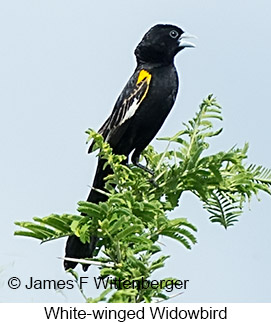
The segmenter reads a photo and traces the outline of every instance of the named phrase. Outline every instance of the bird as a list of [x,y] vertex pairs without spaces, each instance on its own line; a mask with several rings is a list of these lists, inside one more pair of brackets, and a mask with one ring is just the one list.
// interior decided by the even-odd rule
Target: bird
[[[160,129],[172,108],[175,102],[179,85],[178,75],[174,62],[175,55],[185,48],[194,47],[196,46],[186,39],[194,37],[194,36],[187,34],[184,30],[177,26],[169,24],[157,24],[148,30],[137,46],[134,52],[136,59],[136,68],[118,98],[111,113],[98,132],[103,136],[104,140],[110,144],[114,154],[124,155],[128,158],[131,157],[131,162],[135,165],[149,172],[147,168],[139,163],[140,155],[152,140]],[[91,258],[96,247],[98,239],[96,236],[90,236],[90,242],[83,244],[77,236],[73,235],[68,237],[65,250],[65,258]],[[105,182],[104,179],[111,171],[109,166],[104,167],[105,160],[100,158],[97,167],[92,187],[87,199],[88,202],[97,203],[107,201],[107,196],[94,189],[104,189]],[[64,266],[65,270],[76,267],[77,263],[72,261],[64,260]],[[82,265],[85,272],[88,268],[88,265]],[[89,148],[89,152],[92,152],[93,144]]]

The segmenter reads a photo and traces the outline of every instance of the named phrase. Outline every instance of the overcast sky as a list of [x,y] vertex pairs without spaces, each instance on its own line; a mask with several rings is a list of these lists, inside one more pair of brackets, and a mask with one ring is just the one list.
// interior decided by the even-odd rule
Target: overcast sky
[[[76,289],[59,292],[52,290],[9,290],[6,280],[15,275],[26,284],[31,276],[35,279],[71,279],[70,275],[66,274],[58,257],[64,254],[65,239],[40,245],[37,240],[13,236],[15,220],[30,220],[35,216],[45,216],[51,213],[75,213],[77,201],[85,199],[94,174],[96,162],[94,155],[87,155],[85,130],[90,127],[97,130],[110,113],[116,99],[135,67],[134,49],[146,31],[158,22],[175,24],[198,37],[196,49],[186,49],[177,56],[176,62],[181,84],[176,104],[158,136],[169,136],[180,130],[182,122],[194,116],[202,99],[213,92],[223,109],[223,134],[211,142],[213,151],[226,150],[236,144],[241,147],[247,141],[250,145],[248,163],[257,163],[271,168],[270,137],[270,103],[271,47],[269,39],[271,27],[270,14],[271,6],[269,1],[166,0],[109,1],[33,0],[11,0],[0,2],[0,138],[1,145],[0,172],[0,213],[1,217],[0,238],[0,302],[80,302],[84,300]],[[238,223],[227,231],[217,224],[212,224],[199,201],[190,194],[185,194],[175,215],[186,217],[198,228],[198,244],[189,252],[177,243],[165,240],[164,252],[171,255],[166,267],[160,271],[160,277],[171,276],[191,281],[185,293],[171,300],[177,302],[271,302],[271,250],[270,219],[271,197],[260,193],[260,203],[255,197],[246,208]],[[91,282],[85,291],[88,296],[98,295]],[[90,268],[86,275],[92,277],[98,274],[97,268]],[[158,150],[163,148],[155,139],[152,143]]]

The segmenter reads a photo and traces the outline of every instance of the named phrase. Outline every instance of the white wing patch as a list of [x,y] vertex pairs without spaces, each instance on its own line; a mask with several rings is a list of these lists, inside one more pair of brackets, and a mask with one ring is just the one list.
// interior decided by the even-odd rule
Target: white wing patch
[[135,90],[130,97],[126,100],[125,99],[124,105],[128,106],[128,108],[124,114],[120,122],[120,126],[122,124],[133,116],[146,96],[149,89],[149,87],[151,79],[151,74],[145,70],[143,69],[139,73],[136,85],[136,89]]
[[136,97],[133,100],[132,104],[131,105],[124,116],[120,123],[120,125],[124,123],[124,122],[132,117],[135,113],[139,106],[141,102],[141,100]]

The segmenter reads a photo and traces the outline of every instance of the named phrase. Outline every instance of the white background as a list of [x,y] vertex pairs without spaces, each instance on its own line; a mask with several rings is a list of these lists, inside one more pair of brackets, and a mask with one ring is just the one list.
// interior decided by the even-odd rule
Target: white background
[[[135,68],[134,49],[146,31],[156,23],[170,23],[178,25],[188,32],[198,36],[197,49],[186,49],[176,57],[176,65],[179,72],[181,87],[175,107],[158,136],[169,136],[180,130],[182,122],[193,117],[202,99],[212,92],[223,107],[223,134],[211,142],[211,152],[228,149],[235,145],[242,146],[246,141],[250,143],[248,163],[256,163],[271,167],[270,138],[270,94],[271,56],[270,33],[270,1],[167,0],[107,1],[92,2],[85,0],[76,1],[66,0],[10,0],[0,2],[0,148],[0,214],[1,218],[0,239],[0,302],[82,302],[83,298],[77,289],[60,291],[48,290],[10,290],[7,286],[7,279],[17,275],[26,285],[31,275],[35,279],[72,279],[64,272],[61,261],[55,257],[64,255],[64,239],[41,245],[36,240],[12,236],[16,228],[13,221],[30,219],[35,216],[45,216],[51,213],[75,213],[77,201],[86,199],[95,169],[96,160],[94,155],[87,155],[85,130],[90,127],[97,130],[109,114],[118,95]],[[174,302],[271,302],[270,218],[271,200],[267,194],[260,194],[261,203],[254,198],[236,225],[226,231],[218,225],[210,223],[208,215],[198,200],[190,194],[183,194],[180,207],[174,214],[185,217],[198,227],[198,244],[189,252],[176,243],[164,239],[164,253],[172,255],[158,278],[169,276],[190,280],[189,288],[181,295],[173,299]],[[85,291],[87,295],[93,297],[99,294],[91,283]],[[86,272],[91,276],[99,274],[95,267]],[[153,140],[155,147],[162,150],[164,145]]]

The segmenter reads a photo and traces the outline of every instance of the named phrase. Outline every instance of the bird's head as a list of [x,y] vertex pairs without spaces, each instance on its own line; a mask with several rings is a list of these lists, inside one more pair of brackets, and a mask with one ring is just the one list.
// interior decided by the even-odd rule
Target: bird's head
[[193,43],[186,41],[186,39],[191,38],[195,38],[195,36],[189,35],[180,28],[176,26],[172,25],[166,25],[158,24],[153,27],[146,33],[141,41],[138,45],[135,50],[135,54],[138,62],[149,63],[164,63],[168,64],[173,62],[174,57],[178,52],[187,47],[196,47]]

